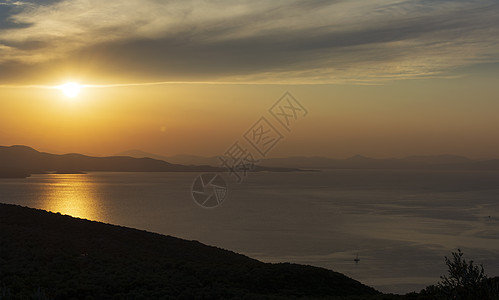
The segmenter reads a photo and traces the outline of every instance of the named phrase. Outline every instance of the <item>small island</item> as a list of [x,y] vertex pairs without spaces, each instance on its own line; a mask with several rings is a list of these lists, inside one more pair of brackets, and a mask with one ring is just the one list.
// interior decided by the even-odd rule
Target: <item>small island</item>
[[74,171],[64,170],[62,171],[57,171],[49,173],[50,174],[56,174],[67,175],[76,174],[74,175],[81,174],[87,174],[86,172],[80,171]]
[[21,178],[21,179],[30,177],[31,175],[31,173],[25,171],[21,171],[11,170],[10,171],[6,170],[1,170],[0,173],[0,179],[5,179],[9,178],[13,179],[17,178]]

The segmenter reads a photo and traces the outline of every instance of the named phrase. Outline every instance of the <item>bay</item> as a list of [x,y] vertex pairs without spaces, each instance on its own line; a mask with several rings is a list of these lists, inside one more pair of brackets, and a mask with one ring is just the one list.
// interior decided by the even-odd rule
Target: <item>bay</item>
[[[32,207],[88,219],[161,233],[208,244],[238,252],[266,262],[292,262],[319,266],[335,270],[385,292],[402,293],[419,290],[430,284],[435,284],[446,271],[443,257],[459,248],[477,263],[483,263],[488,276],[499,276],[499,171],[356,170],[327,170],[322,172],[250,173],[239,185],[233,179],[224,175],[229,186],[227,199],[218,208],[204,209],[193,201],[191,187],[197,173],[121,173],[57,174],[35,175],[26,179],[0,179],[0,202]],[[357,254],[360,262],[353,262]]]

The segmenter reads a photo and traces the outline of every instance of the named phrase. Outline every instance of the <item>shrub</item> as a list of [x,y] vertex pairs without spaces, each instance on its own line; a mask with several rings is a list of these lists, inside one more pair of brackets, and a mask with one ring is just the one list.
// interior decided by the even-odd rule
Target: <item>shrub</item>
[[497,280],[488,279],[484,271],[483,265],[475,265],[473,260],[467,261],[464,259],[462,251],[459,248],[457,252],[452,252],[452,258],[445,257],[445,262],[448,268],[448,275],[441,276],[442,281],[438,283],[438,292],[447,299],[472,300],[477,299],[481,299],[485,300],[490,299],[499,299]]

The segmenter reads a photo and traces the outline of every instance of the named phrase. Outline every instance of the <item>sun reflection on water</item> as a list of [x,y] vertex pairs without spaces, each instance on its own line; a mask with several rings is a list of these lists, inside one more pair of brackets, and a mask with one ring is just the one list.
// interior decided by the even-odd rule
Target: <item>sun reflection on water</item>
[[96,185],[91,179],[91,177],[84,174],[52,174],[50,182],[46,187],[44,201],[46,202],[45,206],[47,210],[86,219],[104,221],[101,216],[96,198]]

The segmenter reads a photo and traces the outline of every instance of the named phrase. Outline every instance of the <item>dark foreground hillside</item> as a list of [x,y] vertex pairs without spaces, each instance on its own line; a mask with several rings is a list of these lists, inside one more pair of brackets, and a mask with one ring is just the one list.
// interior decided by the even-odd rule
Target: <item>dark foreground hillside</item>
[[316,267],[292,264],[273,264],[263,263],[236,253],[199,243],[128,228],[100,223],[18,206],[0,204],[0,299],[231,299],[319,298],[338,299],[362,299],[379,294],[377,291],[339,273]]

